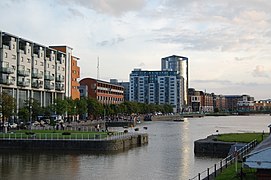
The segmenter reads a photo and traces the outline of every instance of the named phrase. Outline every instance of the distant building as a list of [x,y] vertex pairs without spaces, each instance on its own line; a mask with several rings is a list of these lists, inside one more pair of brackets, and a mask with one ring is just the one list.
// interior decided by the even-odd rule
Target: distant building
[[254,103],[254,107],[256,108],[253,108],[257,111],[262,111],[271,112],[271,100],[262,100],[258,101],[255,101]]
[[[119,104],[123,102],[124,102],[124,87],[118,85],[103,81],[94,79],[92,78],[84,78],[79,82],[80,84],[81,96],[82,94],[87,92],[88,93],[88,97],[91,97],[97,99],[100,103],[105,104]],[[87,89],[86,87],[87,85]]]
[[214,111],[217,110],[219,112],[225,112],[227,110],[226,107],[226,100],[225,96],[221,95],[217,95],[213,94],[213,98],[214,104],[213,102],[214,106]]
[[149,104],[168,104],[173,106],[174,112],[181,112],[181,92],[180,94],[181,81],[176,71],[143,71],[140,69],[134,69],[130,74],[130,95],[129,99],[132,101]]
[[188,58],[186,57],[173,55],[171,56],[165,57],[161,59],[161,70],[164,71],[177,71],[178,76],[179,75],[180,82],[179,86],[180,92],[179,98],[180,96],[181,107],[185,108],[188,104],[188,63]]
[[188,106],[190,110],[190,111],[195,112],[213,112],[214,110],[214,108],[213,95],[209,93],[206,93],[202,91],[196,91],[195,89],[191,88],[189,88],[188,91]]
[[225,96],[226,100],[226,108],[227,108],[229,112],[248,112],[252,110],[254,110],[254,97],[248,96],[250,95],[227,95]]
[[118,80],[116,79],[110,79],[110,83],[112,84],[116,84],[124,87],[124,99],[125,101],[129,101],[129,93],[130,83],[128,82],[118,82]]

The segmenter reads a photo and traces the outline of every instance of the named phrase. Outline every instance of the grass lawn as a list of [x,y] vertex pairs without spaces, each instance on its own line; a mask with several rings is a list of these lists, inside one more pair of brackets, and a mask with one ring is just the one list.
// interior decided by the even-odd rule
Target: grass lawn
[[263,137],[263,133],[231,133],[229,134],[220,134],[217,138],[218,141],[231,142],[241,142],[248,143],[254,140],[255,139],[256,139],[258,143],[262,141],[264,137],[265,138],[270,134],[265,133]]
[[[80,131],[62,130],[20,130],[9,133],[2,133],[0,134],[0,138],[9,138],[14,139],[12,138],[19,139],[65,139],[102,139],[107,137],[108,136],[108,132],[88,132]],[[116,133],[112,133],[110,134],[114,134]]]
[[[235,164],[230,165],[228,168],[223,170],[221,174],[220,174],[214,179],[217,180],[239,180],[241,179],[240,174],[241,167],[241,163],[238,163],[237,170],[238,173],[236,173],[236,169]],[[244,172],[243,179],[248,180],[255,180],[256,178],[255,174],[256,170],[252,169],[243,169],[243,174]]]

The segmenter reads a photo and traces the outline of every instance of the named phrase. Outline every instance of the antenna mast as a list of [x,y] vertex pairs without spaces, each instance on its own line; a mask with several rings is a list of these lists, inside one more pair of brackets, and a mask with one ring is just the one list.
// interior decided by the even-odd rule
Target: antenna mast
[[98,55],[97,64],[97,81],[100,77],[99,76],[99,57]]

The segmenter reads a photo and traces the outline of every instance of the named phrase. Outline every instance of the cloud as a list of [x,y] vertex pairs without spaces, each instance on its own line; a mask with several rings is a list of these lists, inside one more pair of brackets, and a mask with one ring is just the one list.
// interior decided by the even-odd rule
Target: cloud
[[114,38],[110,40],[105,40],[97,43],[98,46],[113,46],[124,41],[125,41],[125,39],[121,37],[116,37],[118,38]]
[[254,77],[259,77],[268,78],[269,76],[267,72],[265,71],[264,66],[260,65],[257,65],[253,71],[252,74]]
[[79,10],[72,8],[68,8],[68,11],[74,16],[75,16],[79,17],[84,18],[84,16]]
[[86,8],[91,9],[99,13],[108,14],[116,16],[119,16],[123,14],[131,11],[135,11],[139,10],[143,8],[146,2],[146,0],[131,0],[127,1],[119,0],[59,0],[60,3],[68,5],[69,4],[74,4],[80,6],[82,6]]
[[234,60],[237,61],[247,61],[252,60],[256,57],[252,56],[247,56],[249,57],[235,57]]

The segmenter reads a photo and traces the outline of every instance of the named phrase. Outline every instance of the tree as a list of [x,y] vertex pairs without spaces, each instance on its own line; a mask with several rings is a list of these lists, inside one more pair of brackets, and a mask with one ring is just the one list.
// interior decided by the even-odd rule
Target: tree
[[27,108],[29,112],[29,114],[31,114],[32,121],[37,120],[37,117],[43,114],[44,114],[43,108],[41,106],[39,101],[35,99],[31,98],[29,100],[25,100],[25,108]]
[[2,118],[3,122],[4,122],[10,118],[14,113],[16,106],[15,100],[12,96],[5,92],[1,92],[3,93],[0,96],[0,100],[1,106]]
[[81,100],[77,99],[75,100],[76,110],[77,112],[75,113],[79,114],[80,119],[86,118],[85,117],[85,116],[88,110],[88,107],[87,100],[84,98],[79,99]]

